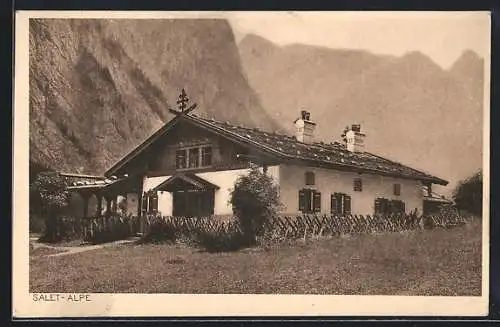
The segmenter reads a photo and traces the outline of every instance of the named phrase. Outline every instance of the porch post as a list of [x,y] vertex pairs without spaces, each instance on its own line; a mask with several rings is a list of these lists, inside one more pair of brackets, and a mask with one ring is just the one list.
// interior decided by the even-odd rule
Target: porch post
[[96,193],[97,201],[97,210],[96,215],[97,217],[101,217],[102,213],[102,195],[98,193]]
[[109,217],[111,213],[111,204],[112,198],[110,196],[106,196],[106,217]]
[[112,212],[116,214],[117,212],[117,198],[119,197],[115,196],[114,197],[112,201],[112,209],[111,207]]
[[84,219],[88,217],[88,210],[89,200],[90,194],[86,193],[87,192],[82,192],[80,195],[82,196],[84,205],[83,210],[83,217]]

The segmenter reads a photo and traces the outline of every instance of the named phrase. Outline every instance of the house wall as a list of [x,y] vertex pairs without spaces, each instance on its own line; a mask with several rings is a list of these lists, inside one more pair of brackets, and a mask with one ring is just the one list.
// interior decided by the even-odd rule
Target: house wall
[[[338,171],[328,169],[307,167],[290,165],[280,165],[279,170],[280,192],[280,198],[284,206],[284,213],[295,214],[299,213],[299,207],[298,190],[305,188],[309,188],[317,190],[321,193],[321,213],[330,213],[331,208],[330,195],[335,192],[339,192],[347,194],[351,196],[351,212],[354,214],[361,214],[365,215],[374,213],[374,202],[375,198],[380,197],[391,199],[398,199],[405,202],[405,207],[407,212],[416,209],[422,213],[423,198],[421,182],[417,181],[370,174]],[[315,172],[315,186],[305,186],[305,171]],[[363,187],[361,192],[355,192],[353,188],[353,182],[355,178],[361,178]],[[401,183],[401,195],[397,196],[393,195],[393,184]]]
[[[195,174],[198,176],[219,187],[219,189],[215,191],[214,208],[214,215],[232,215],[232,207],[228,202],[230,197],[230,193],[233,188],[236,181],[239,177],[248,173],[250,169],[233,169],[235,170],[230,170],[206,172]],[[158,192],[158,209],[162,215],[172,215],[172,194],[169,192]],[[143,185],[144,185],[143,191],[145,192],[155,187],[170,177],[171,176],[159,176],[157,177],[145,177]],[[268,174],[273,177],[277,183],[279,180],[279,175],[280,171],[279,166],[270,166],[268,169]]]

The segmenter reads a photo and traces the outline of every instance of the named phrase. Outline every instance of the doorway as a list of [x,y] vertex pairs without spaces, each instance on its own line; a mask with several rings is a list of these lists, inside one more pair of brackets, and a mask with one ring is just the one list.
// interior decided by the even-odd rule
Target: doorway
[[173,216],[180,217],[205,217],[210,216],[214,214],[214,190],[206,190],[202,191],[196,190],[179,190],[173,192]]

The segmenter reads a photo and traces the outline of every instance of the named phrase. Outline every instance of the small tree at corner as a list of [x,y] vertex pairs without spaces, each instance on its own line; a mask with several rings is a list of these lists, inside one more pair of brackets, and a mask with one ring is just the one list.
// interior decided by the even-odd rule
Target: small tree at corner
[[239,177],[235,183],[234,188],[231,192],[229,201],[233,208],[233,211],[239,223],[247,246],[251,246],[256,244],[256,238],[264,233],[264,225],[271,217],[277,214],[281,206],[279,198],[278,187],[270,176],[260,171],[257,166],[252,166],[248,174]]
[[30,185],[30,206],[42,216],[45,223],[45,231],[41,238],[41,240],[49,242],[54,242],[58,241],[60,236],[57,232],[57,219],[61,214],[63,209],[68,205],[69,197],[69,193],[66,188],[66,182],[64,177],[55,172],[44,172],[37,175]]
[[482,214],[482,189],[483,185],[482,178],[482,171],[475,172],[476,173],[464,180],[460,181],[453,194],[453,199],[458,209],[466,211],[473,214],[481,216]]

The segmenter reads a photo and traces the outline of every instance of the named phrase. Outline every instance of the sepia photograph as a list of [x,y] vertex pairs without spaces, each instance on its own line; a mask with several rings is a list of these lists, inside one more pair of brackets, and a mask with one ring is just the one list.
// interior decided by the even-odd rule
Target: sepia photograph
[[223,315],[447,315],[487,314],[488,288],[490,13],[484,12],[17,12],[16,40],[14,132],[14,316]]

